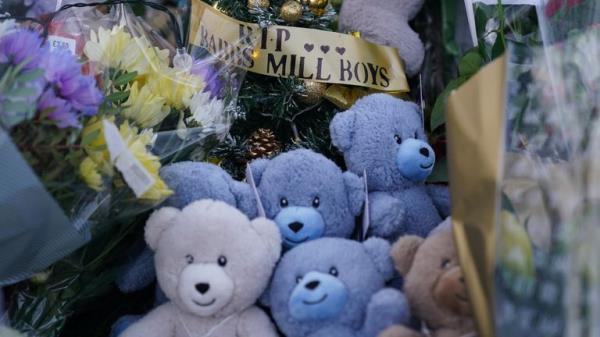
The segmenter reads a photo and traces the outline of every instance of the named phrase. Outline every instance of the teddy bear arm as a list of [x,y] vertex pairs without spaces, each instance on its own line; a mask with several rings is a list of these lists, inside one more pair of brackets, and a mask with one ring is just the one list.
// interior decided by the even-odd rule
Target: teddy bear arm
[[363,328],[363,336],[375,336],[388,327],[395,324],[408,324],[410,320],[410,309],[406,298],[403,293],[395,289],[389,288],[384,288],[373,295],[367,309],[365,324]]
[[388,328],[378,335],[378,337],[425,337],[424,335],[419,332],[416,331],[401,325],[394,325]]
[[374,192],[369,194],[370,229],[372,235],[384,238],[392,237],[404,227],[405,211],[400,200],[385,192]]
[[433,185],[427,185],[427,191],[440,215],[442,219],[450,216],[451,211],[450,206],[450,197],[449,190],[447,186]]
[[156,279],[156,275],[154,263],[154,253],[147,247],[145,247],[142,252],[131,261],[124,266],[121,273],[116,280],[117,287],[124,293],[130,293],[144,288],[148,286]]
[[127,328],[119,337],[175,337],[175,329],[174,325],[175,319],[174,307],[169,303],[167,303],[158,307],[149,313],[144,317]]
[[237,329],[237,335],[247,337],[277,337],[278,335],[273,324],[269,318],[262,310],[255,306],[253,306],[243,312],[238,322]]

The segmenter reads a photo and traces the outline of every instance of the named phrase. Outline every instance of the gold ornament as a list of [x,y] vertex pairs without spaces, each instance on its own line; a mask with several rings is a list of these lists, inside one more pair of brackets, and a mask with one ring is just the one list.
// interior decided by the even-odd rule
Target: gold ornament
[[304,4],[308,6],[309,8],[315,15],[320,16],[324,14],[329,1],[327,0],[302,0]]
[[303,104],[312,105],[317,104],[321,101],[327,90],[328,86],[326,83],[316,82],[317,81],[306,80],[303,85],[305,91],[298,93],[299,99]]
[[258,8],[265,9],[269,8],[270,4],[270,1],[268,0],[248,0],[247,3],[247,7],[251,9],[254,8]]
[[293,0],[288,0],[282,5],[280,15],[282,19],[291,24],[298,22],[302,16],[303,11],[303,7],[300,3]]
[[281,149],[281,145],[274,134],[270,129],[261,128],[257,130],[251,134],[248,140],[248,151],[246,154],[247,160],[252,160],[260,158],[269,158],[279,153]]

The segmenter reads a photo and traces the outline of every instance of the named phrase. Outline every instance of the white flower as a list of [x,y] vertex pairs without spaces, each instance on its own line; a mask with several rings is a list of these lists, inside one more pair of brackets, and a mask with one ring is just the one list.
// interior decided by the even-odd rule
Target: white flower
[[16,29],[15,21],[10,19],[6,19],[8,20],[0,20],[0,37],[1,37],[10,33]]
[[486,23],[484,35],[484,39],[486,43],[493,46],[497,38],[497,35],[496,30],[498,30],[500,25],[499,24],[498,20],[495,18],[490,18]]
[[191,116],[186,119],[186,124],[190,125],[197,124],[200,126],[205,128],[212,127],[218,128],[219,125],[225,124],[227,119],[224,113],[224,105],[223,101],[216,98],[210,98],[210,92],[199,92],[194,95],[191,100],[190,105]]

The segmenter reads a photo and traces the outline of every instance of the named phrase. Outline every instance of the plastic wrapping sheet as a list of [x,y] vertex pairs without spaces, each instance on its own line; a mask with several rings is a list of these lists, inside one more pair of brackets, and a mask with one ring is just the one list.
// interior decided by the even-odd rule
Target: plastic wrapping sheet
[[[13,283],[43,269],[99,234],[107,232],[116,223],[125,223],[163,201],[171,192],[158,175],[161,165],[193,156],[199,158],[210,147],[225,137],[235,116],[237,95],[245,73],[228,58],[209,54],[197,48],[189,53],[185,46],[181,27],[172,26],[178,34],[177,45],[173,46],[163,39],[143,20],[135,16],[127,4],[111,4],[109,12],[100,11],[94,7],[70,7],[49,16],[47,45],[55,52],[74,54],[82,64],[83,73],[94,78],[104,97],[97,113],[81,116],[77,126],[65,130],[45,129],[25,118],[4,127],[10,130],[11,139],[6,137],[5,142],[12,159],[4,164],[0,185],[4,202],[0,208],[6,214],[10,213],[18,195],[33,185],[37,190],[34,199],[41,202],[19,203],[21,211],[4,218],[0,239],[0,253],[4,260],[0,265],[0,284]],[[29,151],[28,142],[32,138],[42,144],[48,135],[60,132],[60,141],[40,145],[40,151]],[[32,172],[25,181],[13,175]],[[23,182],[24,186],[14,186],[14,179]],[[27,249],[29,254],[14,254]],[[69,151],[61,151],[68,144]],[[13,165],[21,165],[18,171]]]
[[600,168],[596,159],[600,144],[600,125],[597,113],[600,103],[600,68],[597,61],[600,57],[600,28],[593,27],[572,32],[568,38],[559,43],[526,52],[512,47],[509,59],[506,106],[506,144],[500,188],[503,197],[498,211],[495,289],[496,331],[497,336],[598,336],[600,332],[600,251],[597,244],[600,234],[598,205]]

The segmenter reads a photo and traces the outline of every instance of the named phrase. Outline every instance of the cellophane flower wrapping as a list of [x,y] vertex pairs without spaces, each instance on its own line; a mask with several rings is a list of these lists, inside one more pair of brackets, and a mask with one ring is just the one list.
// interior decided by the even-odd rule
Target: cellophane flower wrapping
[[[16,119],[11,115],[2,114],[3,123],[11,123],[10,136],[27,164],[43,183],[52,199],[60,208],[66,228],[73,228],[78,240],[68,240],[69,248],[43,263],[34,264],[20,256],[11,256],[9,266],[20,265],[20,279],[38,271],[32,278],[11,288],[9,311],[12,326],[32,336],[58,336],[74,306],[89,301],[109,289],[122,262],[115,259],[133,248],[125,239],[144,223],[143,213],[151,210],[171,195],[172,191],[159,176],[161,167],[171,162],[185,160],[204,160],[209,149],[227,136],[231,124],[236,115],[236,98],[246,72],[219,55],[211,55],[200,49],[189,51],[185,47],[185,34],[180,35],[177,46],[171,45],[132,12],[128,5],[112,5],[110,9],[92,7],[72,8],[56,13],[48,25],[48,41],[24,36],[16,53],[21,51],[27,63],[40,57],[40,74],[53,80],[52,90],[40,90],[33,80],[23,81],[34,88],[25,92],[36,96],[23,98],[37,103],[21,105],[31,108]],[[38,240],[34,245],[12,238],[14,246],[29,250],[48,246],[46,235],[66,241],[65,228],[48,226],[37,236],[32,227],[21,230]],[[69,86],[75,74],[88,84],[91,91],[83,92]],[[31,44],[53,51],[52,57],[33,53]],[[81,246],[82,248],[48,267],[52,262]],[[41,130],[60,138],[50,140]],[[30,148],[33,144],[40,144],[34,153]],[[1,100],[9,95],[0,95],[0,105],[5,103]],[[174,29],[180,33],[185,32],[184,28]],[[11,81],[21,88],[20,81]]]
[[600,238],[600,214],[599,210],[600,172],[597,155],[600,150],[600,121],[597,114],[600,102],[600,27],[580,24],[578,29],[569,29],[568,35],[553,26],[555,36],[564,36],[556,41],[545,40],[544,48],[525,49],[518,46],[509,49],[509,58],[506,106],[506,134],[500,190],[502,195],[497,224],[497,249],[495,271],[496,336],[597,336],[600,332],[600,268],[598,264],[600,253],[597,242]]

